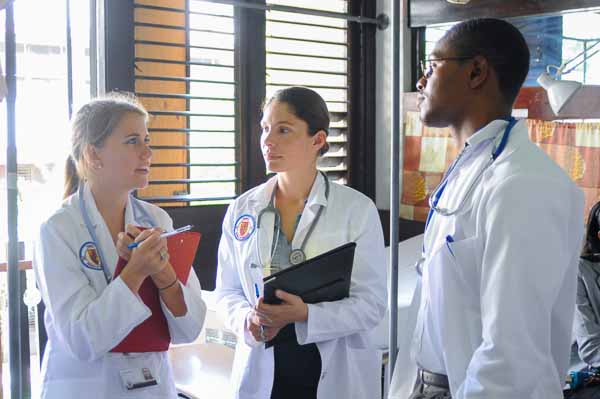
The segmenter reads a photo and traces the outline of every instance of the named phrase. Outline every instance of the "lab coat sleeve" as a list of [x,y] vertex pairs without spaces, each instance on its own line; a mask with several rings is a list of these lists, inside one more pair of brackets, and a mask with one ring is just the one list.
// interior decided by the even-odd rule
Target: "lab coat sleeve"
[[62,342],[62,346],[73,356],[83,361],[93,361],[103,356],[118,344],[139,324],[151,315],[151,311],[127,286],[120,278],[116,278],[99,295],[92,287],[87,277],[82,271],[78,251],[73,245],[82,243],[80,238],[67,236],[75,233],[65,225],[60,226],[50,221],[41,226],[39,239],[37,243],[34,266],[38,285],[41,290],[46,309],[51,315],[58,339]]
[[161,306],[167,320],[172,343],[175,344],[189,343],[194,341],[199,336],[205,320],[207,308],[205,303],[201,295],[201,288],[200,283],[194,270],[192,268],[186,284],[180,282],[187,311],[184,316],[175,317],[161,299]]
[[372,202],[362,201],[347,209],[351,216],[350,229],[350,241],[356,241],[356,248],[349,297],[339,301],[308,304],[308,320],[304,322],[296,322],[295,326],[298,342],[302,344],[312,343],[341,338],[357,334],[368,333],[382,320],[386,307],[387,290],[386,285],[386,266],[384,248],[383,235],[378,212]]
[[[595,281],[585,274],[580,265],[580,271],[578,277],[575,320],[575,330],[580,358],[587,364],[596,367],[600,364],[600,323],[590,301],[590,297],[587,287],[591,289],[598,289]],[[586,282],[586,276],[590,281]]]
[[234,243],[234,238],[232,234],[232,228],[231,213],[232,207],[230,206],[224,219],[222,227],[222,234],[219,245],[218,252],[218,264],[215,294],[217,306],[217,312],[227,328],[234,332],[238,338],[243,338],[247,345],[252,346],[260,345],[252,337],[246,329],[246,319],[252,308],[245,295],[236,263]]
[[[186,284],[180,282],[187,311],[184,316],[175,317],[161,298],[161,307],[166,318],[168,325],[172,343],[176,344],[189,343],[194,341],[199,335],[203,326],[206,314],[206,305],[201,295],[201,286],[196,274],[192,267]],[[171,218],[164,210],[157,208],[160,226],[167,231],[172,231],[173,227]]]
[[[557,189],[557,181],[538,176],[521,175],[509,177],[497,184],[483,200],[483,204],[479,209],[479,228],[483,229],[478,253],[481,257],[480,301],[482,322],[482,342],[471,358],[464,381],[453,381],[449,371],[450,384],[459,387],[453,393],[453,399],[491,399],[540,398],[533,393],[562,391],[566,371],[547,366],[557,364],[552,355],[554,342],[548,331],[552,318],[561,317],[566,331],[571,332],[573,314],[553,315],[553,307],[560,293],[564,290],[575,290],[576,268],[573,264],[575,246],[573,241],[582,233],[572,227],[583,215],[583,197],[575,195],[573,188],[565,183]],[[548,382],[550,376],[541,373],[554,373],[555,386],[539,387],[540,381]],[[566,342],[564,354],[566,364],[569,348]],[[445,354],[446,363],[451,355]],[[581,210],[580,216],[573,210]]]

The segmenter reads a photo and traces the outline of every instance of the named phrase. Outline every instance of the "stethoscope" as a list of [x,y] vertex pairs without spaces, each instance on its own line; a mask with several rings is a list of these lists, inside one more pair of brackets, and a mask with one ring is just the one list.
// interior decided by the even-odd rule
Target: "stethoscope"
[[[112,276],[109,271],[104,265],[103,259],[105,259],[100,245],[86,208],[84,196],[84,183],[82,182],[78,188],[79,205],[86,228],[96,249],[99,260],[99,266],[102,270],[107,284],[108,285],[112,279]],[[148,226],[157,226],[151,215],[140,205],[134,197],[130,195],[130,202],[132,206],[133,218],[137,223]]]
[[[308,231],[305,236],[300,248],[292,249],[289,256],[289,261],[291,265],[296,265],[305,261],[306,260],[305,247],[317,224],[325,207],[324,205],[320,205],[319,209]],[[257,229],[255,243],[260,264],[264,267],[266,266],[262,259],[259,243],[259,235],[262,217],[267,213],[273,213],[275,218],[275,224],[277,225],[280,221],[280,213],[274,205],[274,200],[277,189],[277,184],[276,182],[268,205],[258,213],[256,229]],[[328,200],[330,189],[330,184],[325,172],[319,171],[323,177],[325,182],[325,199]],[[271,250],[271,257],[274,248],[277,246],[277,240]],[[278,234],[276,239],[280,239]]]
[[[464,153],[464,149],[454,161],[448,169],[440,183],[429,198],[429,205],[430,209],[425,224],[425,233],[434,214],[437,213],[443,216],[452,216],[458,214],[464,207],[467,200],[471,195],[476,185],[481,179],[484,173],[502,153],[506,146],[510,133],[517,122],[516,118],[512,117],[508,119],[508,124],[505,129],[500,141],[498,145],[492,150],[491,155],[486,163],[480,170],[474,179],[472,179],[464,195],[455,208],[453,209],[438,207],[440,199],[455,168],[458,164],[461,158]],[[415,265],[417,271],[421,276],[422,272],[422,267],[425,260],[425,243],[423,246],[422,255]]]

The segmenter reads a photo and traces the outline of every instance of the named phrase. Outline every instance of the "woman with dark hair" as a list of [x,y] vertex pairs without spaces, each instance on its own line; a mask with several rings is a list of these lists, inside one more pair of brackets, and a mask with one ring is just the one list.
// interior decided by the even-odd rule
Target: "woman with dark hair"
[[[301,87],[292,87],[277,92],[264,106],[261,124],[261,148],[267,169],[276,175],[265,183],[241,195],[229,208],[224,220],[220,245],[216,293],[219,314],[238,338],[232,378],[235,398],[244,399],[324,399],[339,398],[371,399],[380,396],[381,354],[375,347],[369,333],[382,319],[386,305],[386,269],[382,231],[376,207],[370,199],[349,187],[329,182],[325,174],[317,170],[317,158],[326,152],[329,116],[325,102],[315,91]],[[357,242],[349,297],[338,301],[307,304],[298,296],[278,290],[275,295],[283,302],[278,305],[265,304],[261,295],[263,277],[286,268],[306,258],[311,258],[349,242]],[[269,341],[275,344],[268,347],[263,344]]]
[[[74,117],[71,155],[67,161],[65,199],[61,207],[41,226],[34,259],[34,271],[46,308],[44,318],[48,339],[43,356],[42,371],[42,399],[64,399],[85,397],[90,399],[139,398],[175,399],[177,395],[167,352],[170,343],[185,343],[194,341],[200,333],[205,318],[206,306],[201,297],[200,285],[195,273],[191,272],[186,284],[179,282],[169,259],[166,239],[159,236],[164,231],[173,229],[172,220],[163,209],[132,197],[131,191],[147,187],[152,154],[147,126],[147,112],[132,96],[114,94],[93,100],[81,108]],[[150,333],[143,339],[132,339],[124,343],[134,329],[145,324]],[[115,271],[119,256],[127,260],[127,264],[117,277]],[[132,251],[126,246],[134,240],[140,244]],[[142,233],[135,226],[146,227]]]

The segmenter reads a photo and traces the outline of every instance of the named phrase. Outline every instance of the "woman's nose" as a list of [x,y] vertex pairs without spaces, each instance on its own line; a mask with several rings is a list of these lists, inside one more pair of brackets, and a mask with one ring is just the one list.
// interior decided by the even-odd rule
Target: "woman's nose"
[[271,147],[273,144],[273,135],[270,130],[264,129],[263,128],[262,135],[262,140],[263,146]]
[[151,158],[152,156],[153,151],[152,150],[149,143],[148,143],[144,145],[144,148],[142,154],[142,158],[144,159]]
[[425,88],[427,84],[427,80],[424,75],[417,81],[416,88],[418,92],[422,92]]

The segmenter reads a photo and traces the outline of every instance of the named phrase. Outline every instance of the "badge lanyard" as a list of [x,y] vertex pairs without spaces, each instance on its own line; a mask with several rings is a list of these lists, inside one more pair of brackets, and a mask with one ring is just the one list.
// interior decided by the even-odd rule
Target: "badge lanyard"
[[[308,232],[306,234],[300,248],[293,249],[290,253],[289,261],[293,266],[306,260],[305,247],[315,228],[320,218],[324,208],[324,205],[320,205],[316,215],[312,222]],[[271,196],[271,199],[268,205],[260,211],[257,217],[257,223],[256,227],[257,231],[256,244],[256,250],[258,254],[259,261],[264,268],[266,264],[262,261],[261,256],[259,242],[261,217],[266,213],[272,212],[275,216],[275,224],[281,218],[278,211],[274,205],[274,199],[277,188],[277,183],[275,187]],[[325,181],[325,199],[328,200],[330,189],[330,184],[328,179],[324,172],[320,171]],[[271,258],[272,254],[273,249],[271,249]]]
[[[102,270],[108,285],[112,279],[112,277],[109,271],[103,262],[104,256],[95,232],[95,229],[92,224],[85,204],[84,193],[84,183],[82,182],[79,186],[78,190],[79,204],[83,219],[89,234],[96,249],[99,259],[99,265]],[[138,222],[145,223],[151,226],[155,226],[154,220],[148,212],[139,204],[137,199],[133,198],[130,194],[129,198],[132,208],[134,221]],[[139,219],[137,215],[136,208],[142,214]]]

